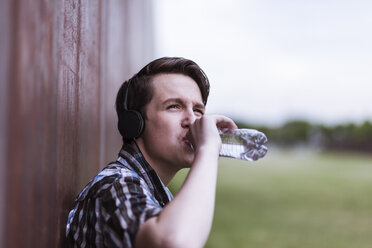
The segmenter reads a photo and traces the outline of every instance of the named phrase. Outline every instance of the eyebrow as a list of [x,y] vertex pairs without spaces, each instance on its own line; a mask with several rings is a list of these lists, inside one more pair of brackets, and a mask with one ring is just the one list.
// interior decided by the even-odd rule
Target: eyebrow
[[[184,104],[184,100],[183,102],[182,99],[178,98],[170,98],[166,100],[163,103],[163,105],[165,105],[169,103],[174,102],[180,104]],[[205,109],[205,105],[203,103],[197,102],[193,102],[193,106],[199,108]]]

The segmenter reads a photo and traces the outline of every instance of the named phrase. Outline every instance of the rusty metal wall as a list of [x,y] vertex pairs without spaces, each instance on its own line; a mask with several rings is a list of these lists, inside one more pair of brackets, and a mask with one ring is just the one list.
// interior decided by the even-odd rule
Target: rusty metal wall
[[96,0],[57,0],[51,1],[3,0],[1,4],[1,39],[0,52],[4,55],[1,59],[1,94],[0,134],[2,138],[0,145],[0,247],[63,247],[64,234],[67,215],[76,195],[87,182],[108,162],[115,159],[121,145],[116,126],[116,116],[114,108],[115,93],[122,82],[152,58],[153,47],[151,1],[117,0],[104,1]]
[[[8,123],[6,119],[8,115],[7,109],[8,111],[8,94],[7,96],[8,88],[7,79],[9,75],[9,65],[7,62],[9,59],[10,54],[9,51],[10,44],[8,39],[5,39],[3,35],[0,35],[0,100],[0,247],[3,247],[1,241],[4,240],[4,236],[5,224],[4,220],[6,215],[5,212],[5,191],[6,193],[5,185],[6,187],[5,180],[6,176],[5,174],[6,154],[6,144],[8,139],[7,128]],[[1,34],[9,34],[9,6],[6,5],[4,1],[0,1],[0,28]]]

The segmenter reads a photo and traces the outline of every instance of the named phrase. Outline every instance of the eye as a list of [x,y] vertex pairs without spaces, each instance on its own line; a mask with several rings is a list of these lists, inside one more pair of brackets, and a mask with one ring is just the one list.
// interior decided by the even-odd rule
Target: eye
[[181,107],[179,105],[173,104],[171,105],[170,105],[166,108],[169,109],[178,109]]
[[204,110],[200,109],[194,109],[194,112],[196,112],[201,115],[204,115]]

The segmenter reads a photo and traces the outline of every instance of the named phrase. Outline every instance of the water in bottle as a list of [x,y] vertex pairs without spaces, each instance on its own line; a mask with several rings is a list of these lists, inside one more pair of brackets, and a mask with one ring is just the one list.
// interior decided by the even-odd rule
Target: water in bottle
[[253,129],[224,129],[219,131],[222,142],[222,147],[219,155],[223,157],[228,157],[233,158],[250,161],[254,161],[259,159],[265,156],[267,152],[267,147],[263,144],[267,142],[267,138],[264,133]]

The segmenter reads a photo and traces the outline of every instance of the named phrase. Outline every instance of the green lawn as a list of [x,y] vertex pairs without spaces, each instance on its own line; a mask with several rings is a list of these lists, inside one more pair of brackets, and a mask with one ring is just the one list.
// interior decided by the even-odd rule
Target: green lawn
[[[264,159],[254,162],[247,162],[231,159],[220,159],[216,201],[215,215],[211,234],[206,247],[215,248],[244,247],[307,248],[322,247],[347,248],[354,247],[359,248],[372,247],[372,156],[341,153],[341,154],[280,151],[270,151]],[[171,192],[177,192],[187,171],[181,171],[170,185]]]

